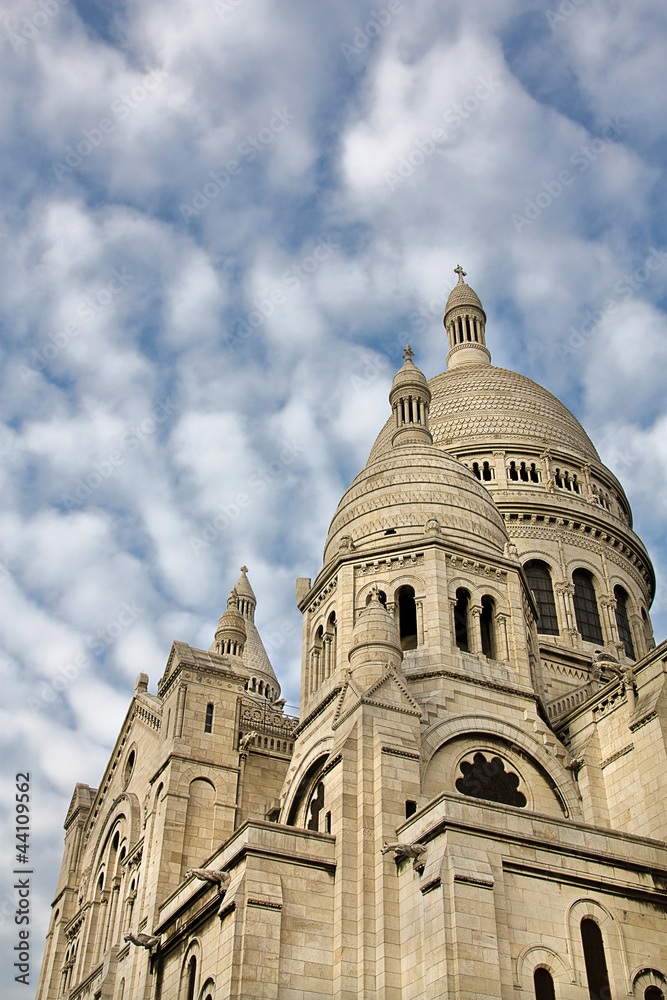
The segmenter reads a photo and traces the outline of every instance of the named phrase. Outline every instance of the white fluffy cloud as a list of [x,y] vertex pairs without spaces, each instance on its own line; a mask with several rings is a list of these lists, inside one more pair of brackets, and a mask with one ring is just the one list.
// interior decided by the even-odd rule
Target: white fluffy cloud
[[[579,416],[629,493],[638,532],[651,547],[661,584],[654,614],[658,636],[667,632],[665,513],[667,486],[663,243],[665,8],[655,0],[618,6],[595,0],[561,6],[517,0],[379,5],[354,0],[328,5],[274,0],[62,3],[44,25],[37,6],[10,0],[1,16],[4,171],[2,346],[4,500],[1,586],[8,611],[2,732],[9,767],[33,773],[35,851],[40,851],[34,941],[38,949],[59,861],[59,829],[75,780],[97,783],[139,671],[149,673],[153,691],[174,637],[206,647],[242,563],[247,563],[258,600],[258,622],[289,702],[297,702],[301,619],[294,603],[294,577],[316,575],[330,518],[343,491],[362,465],[389,409],[385,396],[407,340],[429,377],[444,369],[443,306],[460,260],[485,304],[492,357],[548,386]],[[79,653],[87,666],[69,679],[65,670]]]

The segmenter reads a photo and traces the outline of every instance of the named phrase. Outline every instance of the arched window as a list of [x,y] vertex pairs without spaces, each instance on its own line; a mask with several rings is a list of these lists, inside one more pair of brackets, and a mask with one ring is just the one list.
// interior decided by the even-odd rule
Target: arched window
[[527,468],[526,462],[521,462],[520,467],[520,479],[525,482],[529,481],[529,472]]
[[534,982],[535,996],[536,1000],[555,1000],[555,993],[553,980],[551,975],[547,969],[541,967],[534,970]]
[[196,985],[196,958],[193,954],[188,963],[187,972],[187,989],[186,996],[187,1000],[194,1000]]
[[590,1000],[611,1000],[611,994],[603,943],[602,935],[598,924],[592,918],[584,918],[581,922],[581,932]]
[[574,605],[577,627],[583,639],[590,642],[603,643],[603,638],[592,575],[586,569],[578,569],[573,572],[574,594],[573,601]]
[[519,477],[519,474],[514,461],[511,461],[509,468],[509,479],[513,481],[517,481]]
[[480,618],[480,627],[481,635],[482,653],[489,658],[495,658],[494,612],[495,608],[494,602],[492,598],[488,596],[484,596],[481,601],[482,611]]
[[456,646],[463,651],[469,652],[468,619],[468,615],[470,596],[467,590],[460,588],[456,592],[456,602],[454,610],[455,636]]
[[208,703],[206,709],[205,721],[204,730],[205,733],[212,733],[213,715],[213,709],[214,707],[212,703]]
[[538,472],[535,463],[530,464],[530,478],[531,482],[537,483],[540,481]]
[[397,598],[399,622],[399,632],[402,651],[415,649],[418,643],[417,630],[417,619],[414,589],[410,586],[403,586],[398,590]]
[[529,560],[524,567],[530,588],[535,598],[539,613],[537,628],[538,632],[545,634],[559,635],[556,608],[550,571],[546,563],[539,560]]
[[325,658],[323,673],[323,678],[328,678],[335,671],[336,659],[336,649],[337,627],[336,614],[332,611],[328,618],[325,636],[326,641],[324,650]]
[[624,645],[625,651],[628,657],[635,659],[635,653],[629,619],[627,612],[628,593],[620,586],[614,587],[614,596],[616,600],[615,615],[620,639]]
[[310,800],[307,813],[307,829],[316,832],[320,830],[320,816],[324,806],[325,794],[324,783],[319,781],[316,786],[313,794]]
[[492,472],[488,461],[484,461],[483,466],[482,479],[485,481],[490,481],[492,478]]
[[[387,598],[385,592],[380,589],[377,593],[379,603],[386,607]],[[366,605],[368,605],[372,598],[372,593],[368,593],[366,600]]]
[[132,749],[127,759],[124,771],[124,784],[126,785],[128,783],[134,767],[136,756],[135,751],[136,750]]
[[472,467],[473,474],[475,475],[477,479],[481,479],[480,467],[478,462],[473,462]]
[[665,1000],[665,996],[663,991],[659,987],[654,985],[650,985],[645,989],[644,994],[644,1000]]

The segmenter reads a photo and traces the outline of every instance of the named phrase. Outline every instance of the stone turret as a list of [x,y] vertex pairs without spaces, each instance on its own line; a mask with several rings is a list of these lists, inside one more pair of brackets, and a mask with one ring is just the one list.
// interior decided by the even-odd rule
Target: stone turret
[[390,392],[389,399],[394,416],[395,428],[392,438],[392,445],[399,446],[411,443],[432,444],[432,437],[429,429],[428,420],[431,393],[425,376],[412,362],[413,352],[408,344],[404,352],[404,363],[394,378]]
[[443,322],[447,331],[449,346],[449,352],[447,356],[447,365],[449,369],[465,364],[491,365],[491,356],[486,346],[485,335],[486,316],[479,298],[473,289],[462,280],[466,273],[459,264],[455,270],[459,277],[458,282],[450,294],[446,306]]

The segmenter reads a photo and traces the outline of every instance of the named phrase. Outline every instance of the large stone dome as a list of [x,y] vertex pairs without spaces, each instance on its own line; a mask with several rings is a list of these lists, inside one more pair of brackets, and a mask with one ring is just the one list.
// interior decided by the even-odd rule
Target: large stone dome
[[[578,420],[553,394],[527,377],[512,371],[488,365],[460,365],[428,380],[432,395],[429,418],[430,428],[435,445],[448,450],[477,445],[496,448],[516,448],[518,443],[536,446],[542,450],[551,448],[560,452],[568,451],[587,461],[600,461],[595,448]],[[388,420],[372,448],[369,461],[373,461],[391,448],[392,421]]]
[[371,460],[343,495],[331,523],[324,552],[325,564],[340,552],[353,551],[371,556],[376,549],[386,550],[391,534],[399,544],[435,533],[469,546],[478,553],[501,554],[508,539],[501,515],[488,492],[466,467],[433,445],[417,443],[392,447],[390,436],[386,436],[388,451]]

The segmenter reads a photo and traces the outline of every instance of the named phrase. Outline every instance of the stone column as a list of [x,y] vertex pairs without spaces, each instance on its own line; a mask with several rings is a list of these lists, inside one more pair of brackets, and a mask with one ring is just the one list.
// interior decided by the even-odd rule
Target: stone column
[[451,644],[452,648],[457,648],[456,643],[456,627],[455,610],[457,602],[455,599],[450,599],[450,618],[451,640]]
[[470,607],[469,611],[468,634],[468,639],[469,651],[476,655],[482,655],[481,629],[480,620],[483,608],[478,605]]
[[569,638],[572,646],[578,646],[581,640],[580,634],[576,625],[576,618],[573,601],[574,589],[574,584],[570,583],[561,583],[555,585],[555,589],[561,601],[562,615],[561,620],[566,623],[564,628],[561,629],[561,635],[565,638]]
[[497,614],[495,618],[496,624],[496,628],[495,632],[496,638],[496,658],[504,662],[509,662],[509,651],[507,629],[507,616],[503,614]]
[[504,488],[507,482],[506,463],[506,453],[503,451],[493,451],[493,462],[495,470],[495,479],[499,486]]

